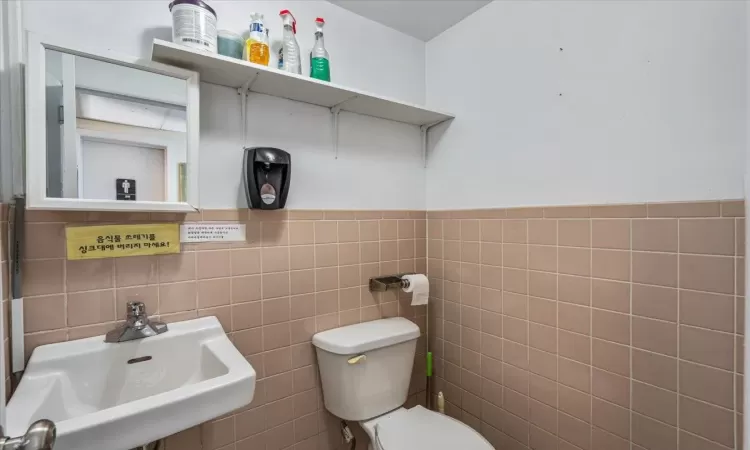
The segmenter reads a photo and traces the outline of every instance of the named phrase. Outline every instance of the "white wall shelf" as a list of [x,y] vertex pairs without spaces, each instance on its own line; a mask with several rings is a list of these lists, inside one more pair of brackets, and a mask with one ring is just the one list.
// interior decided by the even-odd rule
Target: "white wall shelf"
[[210,53],[155,38],[152,50],[152,60],[158,62],[192,70],[200,73],[200,81],[240,89],[249,85],[249,92],[260,93],[316,105],[410,124],[431,126],[455,117],[455,116],[359,90],[345,87],[333,83],[325,82],[228,57]]

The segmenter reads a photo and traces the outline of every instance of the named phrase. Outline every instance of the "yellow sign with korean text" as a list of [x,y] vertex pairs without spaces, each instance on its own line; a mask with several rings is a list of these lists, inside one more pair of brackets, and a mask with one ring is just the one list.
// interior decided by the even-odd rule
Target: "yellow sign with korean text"
[[180,253],[180,237],[179,224],[172,223],[168,224],[140,224],[118,225],[82,226],[66,226],[66,234],[67,256],[69,260],[96,259],[103,258]]

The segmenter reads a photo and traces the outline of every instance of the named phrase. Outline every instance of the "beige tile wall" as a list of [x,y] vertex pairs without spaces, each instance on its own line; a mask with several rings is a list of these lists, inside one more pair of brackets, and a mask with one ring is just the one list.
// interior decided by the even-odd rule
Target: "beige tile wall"
[[[423,212],[361,211],[299,211],[264,213],[230,210],[183,216],[135,214],[28,213],[25,273],[27,347],[105,333],[122,319],[124,302],[133,298],[145,301],[151,313],[168,322],[215,314],[260,374],[256,398],[250,407],[169,438],[168,449],[339,449],[338,423],[323,410],[310,336],[317,330],[394,315],[408,316],[425,329],[425,309],[409,307],[406,297],[370,294],[365,285],[370,275],[428,270],[434,293],[430,310],[430,345],[437,361],[433,390],[446,393],[448,413],[481,431],[496,447],[504,449],[663,450],[716,450],[740,448],[742,407],[742,340],[744,301],[744,209],[742,201],[692,203],[430,212],[425,222]],[[247,223],[248,245],[188,244],[181,255],[74,262],[65,260],[64,227],[66,223],[139,222],[178,220],[230,221]],[[415,368],[410,404],[424,402],[423,356],[419,354]],[[360,448],[366,448],[366,439],[360,434]]]
[[578,450],[721,450],[741,448],[744,291],[744,206],[742,201],[428,212],[428,268],[434,296],[429,312],[429,345],[436,358],[436,376],[432,391],[445,393],[447,413],[478,429],[499,449]]
[[[136,299],[146,302],[149,314],[168,322],[215,314],[241,353],[246,356],[258,373],[255,399],[250,406],[225,417],[181,433],[167,440],[167,450],[339,449],[341,441],[338,422],[323,409],[314,352],[310,342],[313,333],[333,327],[398,315],[410,318],[424,330],[426,323],[426,308],[411,307],[405,294],[371,294],[366,286],[369,276],[426,270],[426,221],[424,212],[392,211],[304,211],[250,212],[246,210],[209,210],[187,217],[171,215],[27,212],[27,252],[24,264],[25,323],[27,353],[38,345],[104,334],[124,318],[124,303]],[[175,221],[226,221],[247,223],[248,244],[186,244],[182,254],[81,261],[66,261],[63,230],[68,223]],[[427,342],[424,338],[418,352],[409,402],[413,404],[425,402],[424,351]],[[360,434],[358,449],[367,449],[367,439]]]

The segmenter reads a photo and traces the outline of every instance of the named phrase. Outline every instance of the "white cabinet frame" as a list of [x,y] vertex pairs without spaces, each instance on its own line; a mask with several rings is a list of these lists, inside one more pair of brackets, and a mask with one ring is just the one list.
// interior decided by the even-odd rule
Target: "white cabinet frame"
[[[26,79],[25,101],[26,107],[26,142],[25,148],[27,209],[57,210],[134,211],[191,212],[199,209],[199,76],[196,72],[133,57],[88,49],[56,39],[48,40],[28,31],[26,36],[27,54],[25,71]],[[187,169],[186,202],[123,201],[70,198],[47,198],[47,164],[46,141],[45,88],[46,58],[44,53],[47,49],[178,78],[186,81],[187,155]]]

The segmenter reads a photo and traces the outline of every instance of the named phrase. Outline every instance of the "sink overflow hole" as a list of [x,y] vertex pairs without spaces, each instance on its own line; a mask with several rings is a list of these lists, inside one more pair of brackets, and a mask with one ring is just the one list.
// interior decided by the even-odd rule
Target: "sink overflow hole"
[[144,356],[142,357],[134,358],[127,361],[127,364],[134,364],[148,361],[152,359],[152,356]]

